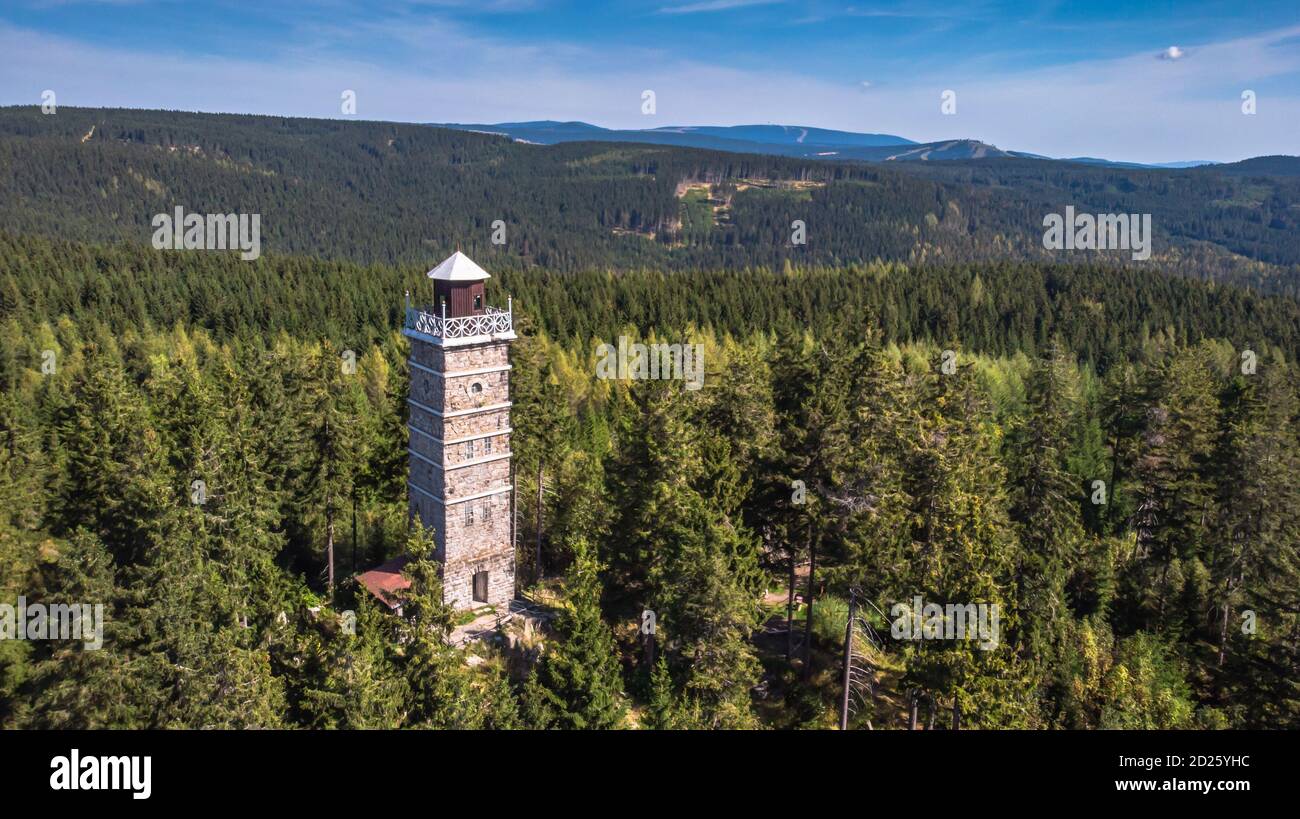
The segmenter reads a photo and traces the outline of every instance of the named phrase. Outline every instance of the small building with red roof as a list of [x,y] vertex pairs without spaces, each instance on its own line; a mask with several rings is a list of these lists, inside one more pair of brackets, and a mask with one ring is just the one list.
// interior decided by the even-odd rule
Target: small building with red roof
[[400,616],[401,606],[397,593],[410,587],[410,581],[402,575],[402,569],[413,559],[408,555],[402,555],[389,560],[378,566],[359,575],[358,580],[369,592],[387,608]]

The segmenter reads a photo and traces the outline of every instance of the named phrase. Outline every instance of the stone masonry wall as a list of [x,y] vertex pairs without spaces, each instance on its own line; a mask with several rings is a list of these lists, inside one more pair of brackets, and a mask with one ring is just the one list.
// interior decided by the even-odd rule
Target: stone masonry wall
[[[510,542],[510,497],[508,492],[449,506],[446,524],[449,548],[445,565],[444,582],[445,594],[450,602],[453,598],[461,602],[452,604],[468,606],[472,601],[472,574],[484,570],[489,572],[489,605],[504,605],[513,597],[514,575],[514,557]],[[467,507],[472,511],[472,523],[466,513]]]
[[452,439],[445,443],[445,462],[449,467],[471,460],[509,453],[510,449],[510,436],[507,432],[498,434],[492,433],[458,440]]
[[[447,562],[443,578],[445,603],[458,610],[485,605],[492,605],[500,611],[505,609],[514,595],[514,579],[515,569],[513,554],[491,554],[473,559]],[[488,571],[488,598],[487,603],[473,601],[473,574],[478,571]]]
[[511,481],[509,458],[474,464],[446,471],[444,478],[446,490],[445,496],[452,501],[465,497],[482,493],[510,485]]
[[409,517],[413,524],[418,523],[426,528],[433,528],[436,550],[435,557],[440,561],[445,561],[445,524],[443,507],[432,499],[420,493],[412,491],[409,494]]
[[476,409],[509,403],[509,369],[457,376],[462,371],[509,366],[508,342],[446,347],[411,338],[411,360],[434,372],[411,366],[411,400],[443,415],[410,405],[410,426],[427,434],[410,432],[410,458],[409,482],[442,500],[443,504],[415,490],[410,491],[411,514],[434,528],[443,569],[444,599],[457,610],[485,604],[472,600],[474,573],[488,571],[488,604],[505,607],[514,596],[514,552],[511,540],[511,493],[507,490],[466,501],[456,499],[510,486],[510,408]]
[[445,441],[454,441],[466,437],[490,432],[505,431],[510,428],[510,419],[509,408],[497,409],[446,418],[441,427]]

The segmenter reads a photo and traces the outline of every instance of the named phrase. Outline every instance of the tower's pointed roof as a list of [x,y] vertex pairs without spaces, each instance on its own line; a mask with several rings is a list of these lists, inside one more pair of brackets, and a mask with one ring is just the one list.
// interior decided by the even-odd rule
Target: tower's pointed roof
[[491,277],[488,273],[462,252],[458,250],[445,260],[427,273],[428,277],[435,280],[456,281],[462,282],[484,280]]

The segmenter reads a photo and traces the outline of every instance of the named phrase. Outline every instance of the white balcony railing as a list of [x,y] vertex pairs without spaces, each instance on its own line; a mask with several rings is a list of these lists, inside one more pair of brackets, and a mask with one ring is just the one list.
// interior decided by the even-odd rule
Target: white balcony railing
[[408,306],[406,310],[405,328],[440,339],[456,339],[494,336],[512,333],[512,298],[506,311],[487,306],[485,314],[446,318],[444,306],[442,314],[436,314],[429,310]]

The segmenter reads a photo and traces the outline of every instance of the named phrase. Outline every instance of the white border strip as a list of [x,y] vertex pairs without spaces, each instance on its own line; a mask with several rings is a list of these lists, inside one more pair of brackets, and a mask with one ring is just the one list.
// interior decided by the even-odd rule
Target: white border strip
[[462,338],[446,339],[433,336],[403,327],[402,334],[407,337],[420,340],[441,347],[454,347],[475,344],[486,344],[505,341],[514,341],[517,337],[513,330],[503,333]]
[[408,397],[408,403],[413,406],[439,417],[448,418],[484,413],[504,409],[508,409],[512,406],[512,402],[508,402],[480,407],[471,408],[444,413],[423,404],[413,399]]
[[452,464],[441,465],[418,452],[413,449],[408,448],[408,453],[425,462],[435,467],[445,470],[453,470],[496,461],[509,458],[512,453],[508,452],[470,460]]
[[513,429],[509,427],[484,433],[479,433],[472,435],[445,441],[408,423],[408,429],[417,433],[441,445],[452,445],[463,442],[502,435],[512,434]]
[[445,379],[463,376],[479,375],[512,370],[512,365],[503,365],[467,370],[448,372],[437,371],[412,360],[408,360],[408,365],[425,372]]
[[446,506],[479,499],[512,491],[512,486],[505,486],[468,496],[452,499],[449,501],[445,501],[422,488],[412,483],[408,480],[408,487],[430,498],[440,505]]

